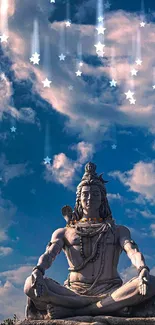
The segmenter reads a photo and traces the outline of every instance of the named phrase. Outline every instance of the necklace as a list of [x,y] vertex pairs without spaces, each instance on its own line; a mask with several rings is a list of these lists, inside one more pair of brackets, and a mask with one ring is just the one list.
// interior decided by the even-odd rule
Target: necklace
[[[97,248],[95,254],[93,258],[88,261],[91,262],[91,263],[96,261],[98,258],[100,254],[100,245],[101,245],[99,241],[97,244]],[[84,260],[85,258],[86,260],[86,257],[84,253],[83,243],[83,239],[84,238],[80,237],[80,253]]]

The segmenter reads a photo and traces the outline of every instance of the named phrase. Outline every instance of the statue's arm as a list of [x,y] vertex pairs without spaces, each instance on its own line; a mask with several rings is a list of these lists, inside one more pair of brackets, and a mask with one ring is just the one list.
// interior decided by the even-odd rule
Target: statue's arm
[[37,266],[42,267],[40,268],[44,271],[50,267],[58,254],[60,253],[64,245],[65,228],[58,228],[52,235],[51,240],[47,246],[46,249],[45,253],[41,255],[38,261]]
[[136,243],[131,239],[131,235],[129,230],[127,227],[123,226],[119,226],[119,241],[120,245],[125,252],[126,252],[128,257],[130,258],[131,262],[137,269],[137,270],[141,267],[146,266],[145,260],[143,254],[140,252],[138,247]]

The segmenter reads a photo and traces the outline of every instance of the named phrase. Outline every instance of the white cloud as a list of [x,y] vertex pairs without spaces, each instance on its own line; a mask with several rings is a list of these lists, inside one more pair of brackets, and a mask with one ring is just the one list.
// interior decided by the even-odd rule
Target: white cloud
[[[25,294],[23,290],[25,281],[27,277],[31,274],[32,270],[32,266],[25,265],[13,270],[3,271],[5,272],[0,272],[1,285],[0,286],[0,301],[1,311],[0,320],[2,320],[8,318],[12,318],[15,313],[20,320],[24,318],[26,302],[27,299]],[[1,284],[3,280],[4,284]]]
[[0,321],[2,321],[5,319],[9,318],[13,318],[13,315],[16,314],[19,319],[22,320],[24,319],[25,310],[26,302],[26,297],[21,289],[15,287],[11,282],[7,281],[6,281],[4,285],[0,286],[0,304],[1,308],[0,315]]
[[73,182],[77,179],[77,172],[79,172],[82,167],[82,165],[90,159],[92,158],[94,148],[93,148],[92,144],[82,142],[79,143],[71,146],[71,149],[77,151],[77,156],[78,156],[76,161],[74,161],[66,156],[63,152],[59,154],[54,156],[53,163],[52,165],[46,165],[45,178],[48,181],[54,181],[59,183],[66,187],[68,187],[72,190],[74,189]]
[[[127,56],[132,56],[136,60],[136,52],[131,54],[132,42],[133,37],[136,43],[139,18],[137,14],[127,13],[121,10],[106,13],[106,27],[108,31],[106,35],[106,56],[107,64],[102,64],[99,66],[94,66],[85,62],[82,68],[83,74],[91,77],[92,81],[91,86],[82,78],[77,78],[75,75],[76,64],[75,59],[77,55],[77,42],[81,35],[83,56],[91,55],[97,57],[94,45],[96,39],[94,25],[79,25],[73,24],[67,31],[67,49],[69,49],[69,60],[62,64],[57,60],[60,44],[58,41],[62,27],[65,22],[58,22],[48,23],[48,18],[49,4],[42,6],[40,1],[30,3],[29,11],[36,14],[31,16],[26,13],[27,9],[27,0],[22,0],[22,9],[18,0],[16,3],[16,9],[14,15],[14,20],[11,20],[11,28],[10,35],[9,50],[5,49],[5,53],[11,57],[13,62],[12,68],[15,74],[18,79],[27,78],[33,85],[32,96],[37,93],[49,103],[51,104],[52,108],[68,117],[65,128],[68,128],[71,132],[78,133],[79,137],[89,142],[98,143],[101,141],[109,139],[109,131],[115,124],[117,119],[117,124],[123,127],[133,126],[134,128],[139,127],[150,132],[154,132],[154,114],[153,103],[152,78],[150,75],[154,62],[154,23],[149,23],[149,31],[145,29],[141,35],[141,50],[143,58],[142,67],[139,67],[139,76],[133,81],[130,76],[131,65]],[[46,73],[42,70],[35,67],[29,62],[29,58],[31,49],[32,21],[36,16],[38,12],[39,17],[40,35],[40,47],[44,48],[45,33],[51,36],[49,39],[49,47],[52,48],[51,55],[51,66],[49,66],[53,79],[52,86],[49,90],[42,87],[42,79],[43,81]],[[136,104],[131,110],[131,105],[126,99],[124,93],[126,90],[132,87],[133,84],[136,95]],[[115,72],[118,84],[117,88],[114,93],[109,86],[109,81]],[[114,66],[110,68],[111,58],[111,43],[115,49]],[[71,96],[67,86],[74,83],[74,88]],[[100,88],[97,82],[105,77],[102,81]],[[18,110],[14,110],[15,115],[19,114]],[[24,16],[24,27],[21,23]],[[101,62],[106,58],[100,58]],[[17,27],[20,26],[20,33]],[[2,110],[5,105],[1,105]],[[9,108],[8,112],[13,112]],[[117,31],[115,27],[117,24]],[[118,102],[116,98],[120,99]]]
[[109,173],[109,175],[115,178],[118,178],[124,185],[128,187],[130,192],[134,192],[139,194],[147,201],[151,204],[153,205],[155,202],[155,162],[154,160],[151,162],[145,162],[141,161],[137,163],[134,165],[133,169],[130,170],[125,172],[115,171]]
[[29,266],[25,265],[27,266],[22,266],[17,269],[5,271],[4,272],[0,272],[0,277],[4,277],[5,278],[10,282],[14,284],[16,284],[20,285],[24,284],[24,282],[27,276],[31,274],[32,270],[32,266]]
[[3,183],[6,184],[12,179],[14,179],[14,178],[33,173],[34,172],[30,169],[28,169],[28,163],[20,164],[9,164],[4,154],[2,154],[0,158],[0,170],[2,177]]
[[10,247],[6,247],[0,246],[0,258],[2,256],[6,256],[12,253],[13,251],[14,250]]

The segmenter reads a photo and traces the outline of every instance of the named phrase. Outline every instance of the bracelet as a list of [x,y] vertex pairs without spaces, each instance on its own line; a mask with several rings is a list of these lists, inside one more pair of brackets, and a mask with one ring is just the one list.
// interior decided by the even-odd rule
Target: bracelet
[[32,271],[36,270],[37,268],[42,274],[43,276],[45,273],[44,269],[40,266],[38,265],[34,267]]
[[143,269],[147,269],[150,273],[150,270],[148,266],[140,266],[138,269],[138,277],[140,273]]

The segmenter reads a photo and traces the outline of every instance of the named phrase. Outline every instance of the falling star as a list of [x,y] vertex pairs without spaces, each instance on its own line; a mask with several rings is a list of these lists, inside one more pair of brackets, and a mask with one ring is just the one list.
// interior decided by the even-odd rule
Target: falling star
[[144,22],[140,22],[140,26],[143,27],[144,27],[146,23]]
[[50,85],[52,81],[48,80],[48,78],[47,78],[43,81],[42,82],[44,86],[44,89],[46,87],[50,88]]
[[135,104],[136,100],[137,99],[132,98],[130,100],[129,98],[130,104]]
[[32,55],[30,58],[30,62],[33,62],[33,64],[38,64],[39,66],[40,57],[39,59],[40,55],[40,54],[36,52],[33,54]]
[[40,48],[39,31],[39,24],[37,19],[34,19],[33,26],[33,30],[31,44],[31,55],[30,62],[33,62],[33,64],[39,64],[40,58],[39,59],[40,55]]
[[125,92],[126,98],[127,99],[129,99],[133,97],[134,93],[135,92],[131,92],[130,89],[126,94]]
[[44,158],[44,164],[50,164],[51,158],[50,158],[47,156],[48,157]]
[[70,27],[71,23],[70,21],[66,21],[66,23],[65,21],[66,27]]
[[115,87],[116,87],[117,81],[116,82],[113,78],[112,81],[108,81],[110,82],[110,87],[114,86]]
[[1,37],[0,35],[1,43],[6,42],[7,42],[9,37],[7,35],[3,34]]
[[16,132],[16,128],[14,126],[10,128],[11,132]]
[[98,36],[100,34],[104,34],[104,31],[107,29],[102,26],[98,26],[100,27],[96,27],[97,32],[98,30]]
[[138,59],[135,61],[137,65],[141,65],[142,64],[142,60]]
[[64,56],[62,52],[60,56],[59,54],[59,58],[61,62],[63,60],[64,61],[66,57],[65,54]]
[[96,53],[98,51],[102,51],[105,46],[104,44],[103,44],[99,41],[98,43],[94,45],[96,48]]
[[79,70],[75,72],[77,76],[81,76],[82,72]]
[[137,76],[137,74],[138,70],[134,69],[131,70],[131,75],[133,76]]

